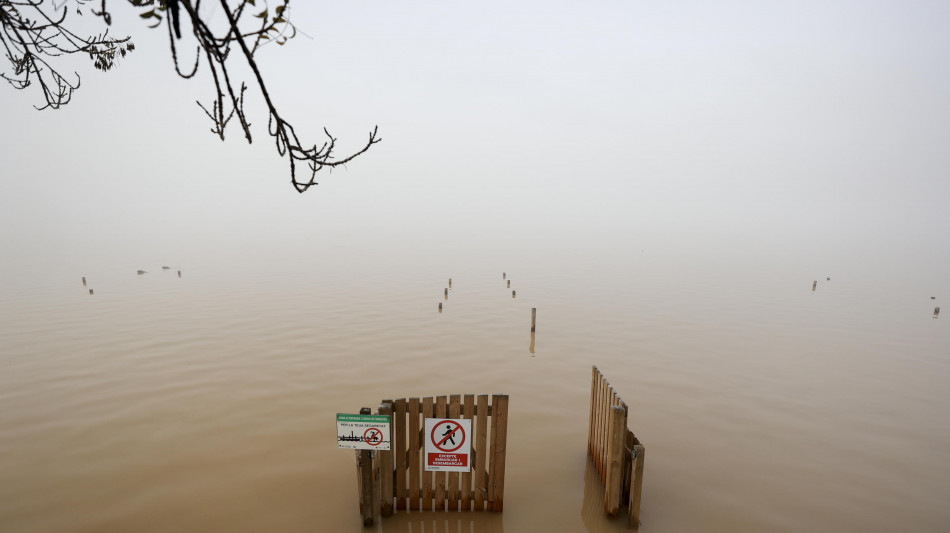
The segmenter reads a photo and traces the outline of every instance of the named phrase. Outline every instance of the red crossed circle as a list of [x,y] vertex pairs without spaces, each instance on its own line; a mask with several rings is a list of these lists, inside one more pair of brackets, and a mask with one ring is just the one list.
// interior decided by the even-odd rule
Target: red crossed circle
[[[453,420],[443,420],[435,425],[431,432],[430,438],[435,447],[442,452],[452,452],[461,448],[465,441],[465,432],[461,424]],[[452,448],[443,447],[443,444],[452,437],[456,435],[460,433],[460,437],[456,446]],[[446,426],[450,428],[455,427],[449,435],[436,435],[437,429]]]
[[[363,438],[364,442],[372,446],[376,446],[382,443],[382,435],[381,431],[377,428],[368,428],[364,433]],[[376,442],[373,442],[374,435],[376,438]]]

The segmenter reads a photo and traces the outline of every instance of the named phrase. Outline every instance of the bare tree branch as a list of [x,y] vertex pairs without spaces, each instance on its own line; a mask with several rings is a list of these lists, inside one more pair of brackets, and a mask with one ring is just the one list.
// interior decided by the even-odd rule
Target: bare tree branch
[[[279,0],[272,9],[265,0],[217,0],[227,22],[214,31],[200,13],[201,0],[127,0],[152,27],[166,23],[174,69],[181,78],[192,78],[198,71],[202,56],[207,62],[214,88],[211,105],[197,104],[212,122],[212,132],[224,141],[228,124],[236,118],[248,143],[252,142],[251,125],[244,108],[247,83],[232,74],[233,61],[243,62],[253,75],[252,83],[262,95],[268,114],[268,134],[273,137],[278,154],[288,159],[292,184],[299,193],[315,185],[316,172],[347,163],[381,141],[375,126],[361,149],[341,158],[335,157],[337,139],[324,128],[326,139],[322,144],[304,145],[298,137],[293,126],[278,111],[258,66],[255,54],[260,47],[272,43],[283,45],[298,33],[289,19],[289,0]],[[88,53],[96,69],[109,70],[117,65],[116,60],[135,49],[129,38],[110,38],[107,30],[99,36],[80,37],[66,27],[69,9],[80,15],[93,0],[73,0],[72,6],[41,0],[0,0],[0,43],[13,69],[12,74],[0,73],[14,88],[25,89],[35,81],[40,85],[46,104],[38,109],[57,108],[69,102],[80,81],[77,72],[75,83],[68,80],[46,60],[67,54]],[[183,68],[178,54],[179,42],[188,33],[196,40],[195,62]],[[100,0],[99,9],[89,9],[92,14],[111,25],[111,18],[105,0]],[[306,165],[309,177],[298,178],[298,162]],[[239,51],[233,58],[232,45]]]

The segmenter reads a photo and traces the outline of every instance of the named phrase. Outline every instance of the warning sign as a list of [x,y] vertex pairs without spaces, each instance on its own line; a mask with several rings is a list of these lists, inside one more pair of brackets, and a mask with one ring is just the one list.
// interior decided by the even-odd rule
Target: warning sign
[[471,419],[434,419],[426,418],[424,432],[425,438],[425,471],[469,472],[471,468],[470,462],[471,440]]
[[390,427],[390,416],[383,415],[337,414],[337,425],[338,447],[348,449],[379,450],[391,450]]

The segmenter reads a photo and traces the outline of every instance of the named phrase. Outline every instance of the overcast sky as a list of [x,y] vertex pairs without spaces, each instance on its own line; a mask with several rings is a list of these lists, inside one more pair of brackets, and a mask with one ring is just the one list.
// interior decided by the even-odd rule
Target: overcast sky
[[208,78],[186,81],[174,76],[164,31],[150,30],[124,2],[111,2],[116,33],[132,35],[138,49],[113,72],[99,73],[80,62],[82,85],[71,104],[58,111],[34,111],[39,93],[0,87],[3,110],[0,215],[4,267],[27,269],[50,262],[83,263],[93,254],[211,254],[235,249],[417,239],[435,244],[447,236],[478,246],[496,237],[514,247],[528,239],[558,245],[579,242],[632,247],[751,245],[765,249],[818,247],[875,260],[885,256],[946,269],[950,155],[950,4],[941,1],[778,1],[774,2],[293,2],[290,16],[302,33],[285,46],[262,50],[259,61],[279,107],[303,137],[317,143],[324,125],[340,139],[341,153],[358,147],[377,123],[384,141],[301,196],[291,188],[286,162],[277,156],[265,131],[266,117],[252,111],[255,144],[248,146],[236,128],[224,144],[208,131],[210,124],[193,101],[210,97]]

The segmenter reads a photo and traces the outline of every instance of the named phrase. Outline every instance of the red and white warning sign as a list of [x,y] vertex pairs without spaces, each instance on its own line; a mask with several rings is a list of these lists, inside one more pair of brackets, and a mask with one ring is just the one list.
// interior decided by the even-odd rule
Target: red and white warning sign
[[424,427],[425,443],[425,471],[469,472],[471,468],[470,460],[471,450],[471,419],[442,419],[426,418]]

